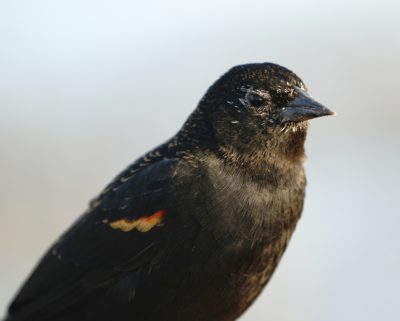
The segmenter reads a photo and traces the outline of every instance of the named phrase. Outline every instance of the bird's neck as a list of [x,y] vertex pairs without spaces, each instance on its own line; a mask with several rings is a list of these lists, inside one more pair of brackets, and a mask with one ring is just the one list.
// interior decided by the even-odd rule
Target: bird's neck
[[307,122],[287,127],[278,127],[271,129],[267,136],[262,134],[258,135],[249,142],[242,144],[229,144],[225,145],[217,142],[212,128],[211,121],[208,117],[209,113],[201,108],[197,108],[190,116],[181,129],[167,144],[169,152],[187,158],[191,158],[195,155],[205,155],[210,153],[215,155],[219,158],[228,166],[239,171],[245,172],[249,176],[262,178],[266,176],[270,177],[272,171],[279,175],[284,175],[291,171],[296,171],[303,166],[304,158],[305,160],[304,146],[307,130]]
[[273,135],[273,139],[262,139],[255,140],[249,144],[239,148],[230,146],[219,146],[218,151],[221,157],[226,164],[253,177],[263,179],[266,177],[271,177],[271,174],[276,174],[275,178],[295,172],[302,168],[305,158],[304,145],[307,128],[299,130],[286,132],[281,135]]
[[203,109],[197,108],[189,117],[180,130],[171,140],[169,143],[169,147],[173,149],[181,152],[198,150],[209,149],[213,142],[212,134],[212,130],[209,119],[207,113]]

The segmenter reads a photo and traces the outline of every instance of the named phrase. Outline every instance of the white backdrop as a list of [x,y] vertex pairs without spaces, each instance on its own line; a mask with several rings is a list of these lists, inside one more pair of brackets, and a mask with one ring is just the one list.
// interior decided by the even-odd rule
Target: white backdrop
[[399,124],[400,111],[398,101],[400,41],[399,1],[340,0],[330,1],[307,0],[297,1],[134,1],[64,0],[56,1],[0,0],[0,315],[39,257],[51,243],[86,207],[88,200],[94,196],[124,167],[147,150],[175,133],[211,83],[231,66],[251,62],[272,61],[293,69],[306,83],[316,98],[338,113],[338,117],[313,120],[307,143],[307,171],[309,184],[303,217],[284,257],[271,282],[252,308],[242,317],[242,321],[271,320],[276,321],[399,320],[400,261]]

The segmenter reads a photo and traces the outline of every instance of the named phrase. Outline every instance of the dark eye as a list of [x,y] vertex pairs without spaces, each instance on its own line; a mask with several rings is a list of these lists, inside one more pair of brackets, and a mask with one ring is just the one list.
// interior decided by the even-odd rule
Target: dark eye
[[255,107],[260,107],[264,102],[264,98],[259,95],[254,93],[250,93],[248,97],[248,100],[251,105]]

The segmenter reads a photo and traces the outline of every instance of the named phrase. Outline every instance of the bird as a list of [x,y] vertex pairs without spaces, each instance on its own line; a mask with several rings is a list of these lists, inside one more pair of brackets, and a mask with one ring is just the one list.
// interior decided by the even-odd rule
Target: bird
[[291,70],[273,63],[262,62],[234,66],[212,84],[177,134],[135,161],[118,175],[90,204],[88,208],[48,250],[10,304],[5,321],[97,321],[101,320],[136,321],[235,321],[256,299],[270,279],[283,254],[302,212],[305,194],[304,147],[309,119],[335,114],[311,97],[304,82]]

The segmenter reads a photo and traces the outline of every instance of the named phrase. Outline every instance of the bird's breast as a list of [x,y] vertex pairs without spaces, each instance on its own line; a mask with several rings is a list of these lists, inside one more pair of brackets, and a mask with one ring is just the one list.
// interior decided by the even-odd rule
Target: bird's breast
[[[204,166],[177,168],[177,185],[173,200],[173,209],[179,219],[175,237],[179,250],[176,255],[184,257],[182,268],[182,273],[179,277],[185,284],[183,288],[190,288],[193,297],[181,297],[178,310],[184,315],[188,311],[197,311],[200,320],[232,320],[239,316],[258,295],[271,276],[285,248],[300,215],[304,193],[304,180],[299,172],[299,177],[292,177],[294,183],[290,184],[280,181],[273,185],[258,182],[243,176],[240,172],[227,170],[222,166],[209,162]],[[204,305],[208,306],[206,319],[203,309]],[[225,315],[229,318],[216,318],[215,315]]]
[[199,205],[200,216],[213,220],[217,231],[224,231],[235,236],[235,238],[251,238],[255,240],[266,237],[271,240],[279,237],[280,233],[291,228],[297,221],[301,213],[304,198],[305,182],[303,166],[296,166],[282,173],[273,172],[263,176],[250,175],[244,171],[228,167],[214,160],[209,162],[202,173],[207,178],[200,180],[204,185],[194,186],[198,193],[200,200],[204,205]]

